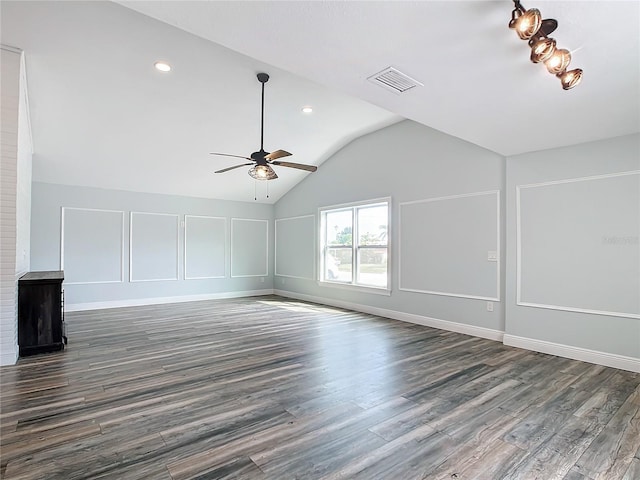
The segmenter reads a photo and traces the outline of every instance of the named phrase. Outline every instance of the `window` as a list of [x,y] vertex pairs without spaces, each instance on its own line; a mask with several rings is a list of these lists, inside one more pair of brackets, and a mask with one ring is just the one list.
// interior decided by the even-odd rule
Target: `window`
[[365,287],[388,291],[389,283],[388,255],[389,251],[388,242],[389,211],[390,199],[320,209],[321,226],[320,231],[320,281],[338,285]]

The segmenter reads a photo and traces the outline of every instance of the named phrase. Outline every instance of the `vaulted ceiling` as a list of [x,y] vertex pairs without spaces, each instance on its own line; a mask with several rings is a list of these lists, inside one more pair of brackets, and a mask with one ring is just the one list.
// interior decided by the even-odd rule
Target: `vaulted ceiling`
[[[236,164],[235,159],[210,156],[211,151],[248,155],[260,146],[260,86],[254,75],[263,70],[271,75],[265,94],[265,150],[283,149],[293,152],[290,161],[318,165],[351,140],[406,117],[506,156],[627,134],[640,131],[640,3],[636,1],[530,1],[524,3],[559,21],[559,29],[552,36],[573,54],[572,66],[585,69],[583,84],[567,92],[542,66],[530,63],[528,46],[506,27],[514,4],[504,1],[388,1],[384,2],[314,1],[208,2],[204,1],[42,2],[1,2],[1,42],[26,51],[34,146],[34,180],[128,190],[236,200],[253,200],[254,182],[243,167],[221,175],[212,171]],[[391,65],[424,84],[401,94],[392,93],[366,79]],[[274,202],[310,173],[278,167],[279,180],[269,182],[270,202]],[[156,60],[167,60],[174,69],[165,75],[152,68]],[[304,115],[300,109],[310,104],[314,113]],[[403,158],[389,159],[399,169]]]

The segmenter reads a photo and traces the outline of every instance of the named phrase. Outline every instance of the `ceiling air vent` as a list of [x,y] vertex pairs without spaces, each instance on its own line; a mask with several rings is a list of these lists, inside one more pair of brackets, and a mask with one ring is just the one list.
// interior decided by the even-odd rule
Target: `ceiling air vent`
[[395,93],[403,93],[417,86],[423,86],[423,84],[395,69],[391,67],[389,67],[381,71],[368,78],[369,81]]

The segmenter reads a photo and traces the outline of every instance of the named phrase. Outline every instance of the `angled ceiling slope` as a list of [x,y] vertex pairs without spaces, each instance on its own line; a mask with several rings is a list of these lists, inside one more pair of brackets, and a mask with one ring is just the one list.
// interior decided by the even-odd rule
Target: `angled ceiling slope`
[[[636,0],[608,1],[563,1],[523,0],[526,8],[538,8],[545,18],[556,18],[559,26],[552,36],[573,54],[572,67],[584,68],[584,78],[580,87],[564,92],[558,80],[549,75],[544,67],[530,63],[528,47],[507,27],[513,6],[510,0],[495,1],[287,1],[192,2],[122,1],[124,5],[267,63],[334,88],[421,123],[504,155],[510,155],[618,136],[640,131],[640,3]],[[391,65],[424,84],[401,95],[394,94],[366,81],[367,77]]]
[[[136,191],[253,202],[255,184],[244,168],[218,176],[212,172],[234,164],[234,160],[211,156],[209,151],[251,153],[259,148],[261,91],[255,75],[262,70],[272,75],[265,96],[265,149],[285,148],[294,154],[290,161],[318,165],[352,139],[403,119],[378,107],[297,76],[111,2],[26,2],[1,1],[1,43],[25,50],[34,147],[33,177],[35,181]],[[310,173],[280,167],[277,181],[269,182],[269,198],[265,198],[265,182],[258,182],[258,201],[273,203]],[[167,60],[174,68],[166,75],[152,67],[157,60]],[[313,105],[314,113],[308,116],[300,111],[304,105]]]

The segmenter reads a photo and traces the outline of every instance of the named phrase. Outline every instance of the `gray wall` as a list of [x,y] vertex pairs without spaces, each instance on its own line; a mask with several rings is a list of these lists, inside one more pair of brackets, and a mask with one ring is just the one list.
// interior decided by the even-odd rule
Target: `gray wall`
[[[273,255],[273,206],[258,203],[225,201],[51,184],[34,182],[32,191],[31,270],[58,270],[61,266],[61,239],[66,236],[65,244],[75,247],[67,250],[65,292],[67,306],[105,306],[193,296],[221,296],[272,289]],[[226,265],[210,266],[205,276],[218,277],[220,271],[225,272],[222,278],[184,279],[185,216],[222,217],[226,219],[226,234],[221,236],[219,231],[191,229],[192,235],[201,234],[191,238],[192,245],[207,241],[206,232],[211,233],[211,247],[225,254],[215,257]],[[258,223],[266,227],[267,235],[259,236],[232,235],[232,218],[267,221]],[[251,252],[251,258],[242,257],[244,277],[231,277],[231,254],[233,250]],[[189,262],[198,262],[194,255],[207,250],[201,246],[189,250]],[[135,266],[133,282],[130,278],[130,264]],[[130,231],[132,211],[134,231],[133,237]],[[204,256],[202,262],[212,262],[211,256]],[[217,244],[224,235],[226,246]],[[63,230],[62,211],[67,216]],[[257,265],[250,264],[252,257],[256,259]],[[265,273],[265,256],[269,267]]]
[[[504,330],[504,302],[495,303],[493,312],[487,312],[487,300],[403,291],[399,290],[400,205],[408,202],[502,190],[504,179],[504,157],[411,121],[404,121],[355,140],[321,165],[316,173],[310,175],[275,205],[275,217],[279,219],[308,215],[318,215],[317,208],[390,196],[392,200],[391,251],[391,296],[386,296],[320,286],[315,280],[277,276],[274,280],[275,288],[294,293],[390,310],[500,331]],[[503,262],[493,263],[494,274],[486,276],[487,248],[482,235],[474,235],[474,231],[487,229],[496,238],[496,200],[481,210],[474,226],[460,227],[470,218],[465,214],[451,220],[458,237],[464,233],[464,246],[477,248],[480,257],[460,264],[461,272],[468,281],[459,288],[471,295],[483,296],[483,284],[489,276],[497,289],[496,273],[501,273]],[[404,230],[420,236],[419,240],[432,238],[432,233],[441,233],[442,222],[432,222],[433,218],[440,218],[442,212],[439,207],[434,214],[415,214],[411,231],[406,224]],[[425,254],[432,269],[447,272],[448,261],[441,248]],[[486,198],[478,195],[462,205],[457,211],[466,212],[466,207],[475,208],[474,198]],[[452,287],[448,284],[440,286],[431,281],[429,286],[446,292]],[[447,209],[452,208],[452,202],[442,201],[437,203]],[[309,255],[307,251],[291,249],[289,253]],[[309,258],[298,258],[299,263],[308,264]],[[503,291],[498,291],[498,297],[503,298]],[[290,265],[295,261],[288,257],[287,261]]]
[[[640,318],[630,318],[640,314],[640,248],[638,240],[640,217],[640,175],[614,175],[640,170],[640,135],[633,135],[562,148],[514,156],[507,159],[507,233],[506,334],[519,337],[631,357],[640,358]],[[517,223],[519,219],[521,232],[521,259],[519,272],[517,253]],[[520,216],[517,210],[517,186],[521,195]],[[517,299],[518,277],[521,281],[520,305]]]
[[[638,243],[640,216],[640,135],[634,135],[506,158],[407,120],[356,140],[332,157],[275,205],[276,220],[314,214],[317,227],[319,207],[390,196],[392,200],[391,250],[392,290],[390,297],[321,286],[316,280],[275,275],[275,288],[293,296],[387,311],[397,318],[420,321],[420,317],[456,322],[473,328],[482,327],[505,333],[505,343],[637,371],[640,354],[640,247]],[[465,206],[467,199],[482,198],[487,202],[494,190],[499,190],[499,301],[489,313],[486,300],[429,293],[459,289],[471,294],[482,291],[473,281],[481,282],[489,299],[493,294],[486,283],[493,280],[490,269],[480,256],[487,250],[488,224],[496,219],[477,201]],[[400,247],[408,243],[401,234],[420,239],[424,250],[401,262],[413,262],[410,277],[399,272]],[[305,249],[289,249],[288,264],[316,262]],[[452,284],[447,271],[454,267],[464,278],[464,284]],[[398,289],[408,283],[426,285],[411,292]],[[461,248],[460,257],[450,262],[452,244]],[[430,271],[422,277],[416,273],[416,266]],[[315,239],[316,231],[299,237]],[[398,223],[409,219],[410,227]],[[516,206],[517,196],[520,200],[519,215]],[[518,284],[523,289],[518,300]],[[442,216],[449,210],[457,214]],[[517,245],[521,256],[518,264]]]
[[[32,186],[31,270],[60,268],[62,211],[77,208],[122,212],[123,281],[66,285],[68,304],[94,304],[235,293],[275,289],[293,295],[399,314],[395,318],[442,320],[469,327],[470,331],[505,332],[505,342],[577,358],[610,361],[590,356],[590,351],[623,359],[625,367],[640,357],[640,293],[635,286],[640,273],[638,234],[640,219],[640,178],[634,172],[640,170],[640,135],[635,135],[505,158],[408,120],[360,138],[343,148],[273,206],[36,183]],[[298,240],[316,241],[319,207],[386,197],[392,198],[391,251],[391,296],[321,286],[315,279],[317,248],[301,248],[282,233],[293,226]],[[157,280],[134,282],[129,281],[130,212],[177,215],[177,280]],[[184,280],[184,215],[226,218],[225,277]],[[400,262],[403,233],[424,242],[425,251],[412,257],[429,268],[431,274],[421,279],[414,269],[404,280],[425,285],[425,291],[401,291]],[[76,244],[90,248],[94,242],[112,256],[119,248],[114,239],[95,242],[100,217],[117,226],[118,213],[99,213],[85,236],[77,223],[69,228]],[[442,293],[457,287],[446,274],[451,264],[464,276],[463,296],[428,293],[426,289]],[[157,222],[143,215],[166,240],[160,244],[172,246],[171,215]],[[493,312],[487,311],[487,299],[495,295],[486,285],[494,280],[492,266],[499,275],[498,298]],[[497,264],[486,264],[484,256],[495,236],[499,239]],[[267,220],[268,247],[261,243],[263,222],[231,221],[235,219]],[[282,246],[275,245],[274,218],[280,220]],[[234,277],[230,266],[234,251],[243,252]],[[451,263],[451,244],[456,243],[465,251]],[[208,251],[201,238],[193,238],[197,251]],[[220,242],[219,221],[209,228]],[[235,246],[231,245],[233,224],[237,225]],[[216,254],[206,257],[210,262],[220,257],[220,244]],[[220,265],[211,265],[206,271],[219,272]],[[282,259],[274,270],[274,252]],[[267,276],[263,276],[265,254],[268,266]],[[402,212],[408,225],[399,224]],[[239,235],[249,227],[252,235]],[[523,290],[518,300],[518,281]]]

